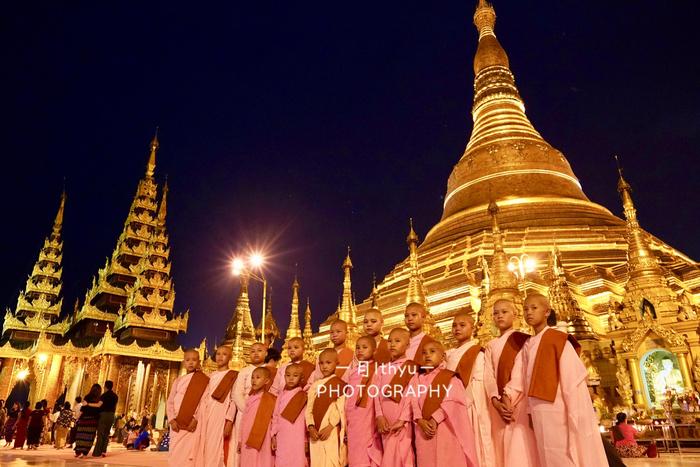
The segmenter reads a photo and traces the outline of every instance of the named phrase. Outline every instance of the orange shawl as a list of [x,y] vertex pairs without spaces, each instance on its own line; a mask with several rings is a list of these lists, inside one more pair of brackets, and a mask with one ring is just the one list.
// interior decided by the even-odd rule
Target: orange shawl
[[299,391],[291,398],[285,407],[280,414],[280,415],[291,423],[295,422],[299,415],[306,405],[308,396],[304,391]]
[[[404,369],[402,373],[399,369],[394,375],[389,383],[391,391],[391,395],[389,398],[397,403],[401,401],[401,395],[409,383],[412,377],[417,373],[419,365],[414,360],[406,360],[401,367]],[[397,385],[401,387],[403,391],[396,391],[395,389]]]
[[205,374],[198,370],[195,370],[186,390],[176,418],[175,419],[176,421],[181,427],[186,428],[191,422],[198,406],[201,398],[205,391],[208,385],[209,379]]
[[352,362],[354,356],[354,352],[350,349],[345,347],[337,353],[338,357],[338,367],[335,372],[336,376],[342,377],[345,372]]
[[267,431],[271,421],[276,401],[276,397],[265,390],[261,396],[261,398],[250,433],[246,442],[246,446],[259,450],[264,442]]
[[446,369],[442,369],[433,379],[431,383],[430,388],[427,393],[422,409],[422,418],[429,420],[435,411],[439,408],[447,393],[446,389],[449,385],[451,380],[455,373]]
[[570,342],[578,354],[580,351],[580,346],[574,337],[570,335],[554,329],[549,328],[543,332],[535,358],[531,382],[528,393],[529,396],[550,402],[555,401],[560,379],[560,367],[559,363],[564,348],[567,341]]
[[457,366],[456,371],[465,388],[469,385],[471,375],[476,359],[480,352],[485,350],[479,345],[474,345],[464,352]]
[[211,397],[221,403],[223,403],[230,391],[238,376],[238,372],[233,370],[229,370],[224,376],[214,391],[212,392]]
[[514,331],[508,338],[504,346],[498,362],[496,373],[497,388],[502,396],[505,385],[510,381],[515,359],[519,351],[530,336],[531,335],[522,332]]
[[331,404],[337,400],[340,394],[345,387],[346,383],[338,376],[334,376],[324,383],[326,390],[316,396],[312,409],[313,418],[315,427],[319,430],[322,429],[321,424]]
[[382,338],[379,343],[376,347],[373,357],[373,359],[377,364],[388,363],[391,361],[391,355],[389,351],[387,340]]

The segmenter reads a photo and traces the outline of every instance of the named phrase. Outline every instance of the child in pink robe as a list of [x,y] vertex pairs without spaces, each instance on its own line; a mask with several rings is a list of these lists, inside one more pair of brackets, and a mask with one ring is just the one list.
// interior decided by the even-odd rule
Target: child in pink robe
[[510,380],[513,368],[517,365],[515,361],[522,356],[520,350],[529,335],[513,330],[513,324],[516,313],[515,305],[510,300],[498,300],[493,306],[493,320],[501,335],[487,343],[485,353],[484,382],[488,399],[494,450],[496,457],[496,467],[504,467],[514,465],[525,467],[534,467],[538,465],[537,452],[533,432],[529,425],[529,418],[527,412],[527,404],[524,402],[512,407],[512,412],[506,414],[508,422],[504,420],[500,413],[503,409],[501,398],[504,387]]
[[[170,427],[170,441],[168,457],[168,465],[172,467],[193,467],[201,462],[199,445],[201,434],[198,424],[203,406],[201,401],[207,388],[208,378],[199,371],[200,361],[199,351],[189,349],[184,352],[184,359],[183,363],[187,373],[174,380],[166,404],[166,409]],[[191,415],[190,422],[183,422],[184,414],[187,410]],[[193,391],[195,387],[199,388],[195,395]],[[193,384],[192,390],[188,391]]]
[[374,406],[368,395],[367,388],[370,384],[375,370],[373,358],[376,342],[372,336],[363,336],[357,340],[355,354],[359,364],[351,368],[347,374],[349,388],[345,406],[347,425],[348,462],[350,467],[378,467],[382,460],[382,451],[381,440],[376,428]]
[[[285,385],[278,394],[271,425],[271,444],[277,460],[277,465],[282,466],[308,467],[309,463],[306,454],[306,446],[307,440],[304,408],[308,397],[302,388],[304,381],[302,366],[294,363],[285,367]],[[295,418],[291,422],[290,418]]]
[[270,425],[275,403],[275,396],[264,390],[272,381],[270,370],[265,367],[259,367],[254,370],[251,376],[251,394],[247,400],[242,416],[240,437],[239,439],[240,465],[246,467],[273,467],[275,460],[272,450]]
[[379,392],[376,397],[371,393],[374,400],[374,406],[378,430],[382,438],[383,452],[381,467],[413,467],[415,463],[412,440],[411,410],[409,398],[403,396],[411,377],[415,374],[416,369],[412,361],[407,360],[405,354],[410,338],[409,332],[405,329],[395,328],[389,333],[389,350],[392,356],[392,362],[388,364],[377,367],[372,384],[374,392]]
[[411,383],[412,391],[411,401],[414,424],[417,467],[479,467],[474,441],[474,434],[467,412],[467,394],[463,384],[452,371],[446,370],[444,349],[439,342],[433,341],[423,347],[423,360],[427,368],[432,368],[427,373],[415,375]]
[[522,358],[516,359],[512,380],[505,387],[506,405],[515,405],[521,400],[526,400],[532,422],[540,467],[603,467],[608,465],[587,385],[587,371],[571,342],[564,333],[548,326],[547,318],[554,315],[547,298],[539,294],[531,294],[525,301],[526,322],[533,327],[535,334],[524,345],[521,351]]

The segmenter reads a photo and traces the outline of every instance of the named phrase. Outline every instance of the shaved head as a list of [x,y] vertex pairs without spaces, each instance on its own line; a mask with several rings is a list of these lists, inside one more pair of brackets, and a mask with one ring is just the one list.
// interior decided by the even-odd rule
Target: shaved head
[[348,327],[347,323],[343,320],[339,319],[335,319],[331,324],[331,328],[336,327],[342,327],[346,332],[348,328]]
[[376,349],[376,342],[374,338],[370,336],[362,336],[358,338],[356,343],[365,342],[371,347],[373,351]]
[[397,335],[408,340],[410,340],[410,332],[407,330],[403,328],[395,328],[393,329],[392,329],[389,335],[391,336],[393,335]]
[[331,348],[327,348],[323,350],[322,350],[319,355],[319,359],[323,357],[331,357],[336,359],[337,361],[337,352],[335,349]]
[[305,343],[304,342],[303,338],[299,337],[294,337],[289,339],[288,343],[297,342],[304,346]]
[[475,321],[470,310],[466,308],[463,308],[455,314],[454,319],[458,318],[466,319],[473,327],[475,323]]

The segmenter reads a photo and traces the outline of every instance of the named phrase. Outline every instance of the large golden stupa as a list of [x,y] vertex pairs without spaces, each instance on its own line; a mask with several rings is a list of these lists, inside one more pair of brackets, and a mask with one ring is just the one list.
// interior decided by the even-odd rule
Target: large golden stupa
[[[360,320],[369,307],[379,307],[385,319],[385,330],[402,325],[408,289],[415,287],[417,267],[434,327],[433,332],[449,342],[451,319],[457,310],[468,308],[477,319],[478,336],[482,342],[488,341],[495,333],[489,310],[496,299],[509,296],[520,306],[525,295],[532,290],[549,296],[561,322],[584,343],[584,359],[599,397],[604,398],[609,406],[659,407],[668,388],[680,393],[700,384],[700,345],[697,314],[700,297],[700,269],[695,261],[642,229],[638,223],[630,186],[619,171],[618,189],[624,210],[624,220],[588,199],[565,156],[546,141],[528,119],[509,64],[508,56],[495,35],[496,10],[487,2],[480,0],[473,18],[479,37],[474,63],[473,129],[465,150],[448,179],[443,215],[415,251],[418,240],[412,228],[408,240],[410,256],[396,265],[374,289],[371,297],[342,314]],[[314,340],[318,348],[326,345],[328,324],[341,310],[324,322]],[[666,388],[659,376],[665,372],[676,375],[676,386]],[[518,326],[527,327],[519,318]]]

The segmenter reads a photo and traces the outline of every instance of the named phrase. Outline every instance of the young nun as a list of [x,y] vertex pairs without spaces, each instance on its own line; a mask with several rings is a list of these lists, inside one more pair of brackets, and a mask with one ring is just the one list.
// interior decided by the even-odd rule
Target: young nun
[[388,347],[388,342],[382,336],[383,318],[381,312],[377,309],[373,308],[366,312],[363,319],[363,328],[366,335],[372,337],[375,341],[375,349],[373,357],[374,362],[379,365],[391,362],[391,356]]
[[[335,371],[336,375],[345,380],[346,371],[353,365],[354,354],[353,350],[348,347],[346,342],[348,329],[346,322],[340,319],[335,319],[330,326],[330,338],[333,348],[336,352],[338,359],[337,367]],[[318,359],[315,370],[306,385],[305,389],[307,390],[313,382],[324,377],[320,368],[320,361]]]
[[204,467],[225,467],[233,466],[237,441],[233,435],[234,422],[237,410],[233,397],[233,387],[239,372],[229,369],[229,363],[232,357],[232,349],[227,346],[219,346],[216,351],[215,358],[217,370],[211,373],[207,390],[203,403],[203,414],[201,426],[202,430],[201,455]]
[[265,366],[254,369],[251,375],[251,391],[242,415],[241,429],[239,442],[240,458],[240,465],[247,467],[273,467],[275,462],[271,445],[271,433],[270,426],[276,402],[276,397],[266,390],[271,380],[270,370]]
[[318,360],[322,377],[312,383],[309,389],[305,415],[309,436],[310,463],[312,467],[343,467],[347,462],[347,451],[344,442],[346,423],[344,409],[345,398],[344,394],[345,382],[336,374],[336,368],[338,364],[338,355],[336,349],[324,349],[320,354]]
[[526,298],[524,308],[526,321],[536,333],[526,341],[521,351],[523,357],[516,360],[511,379],[505,388],[504,403],[508,411],[522,399],[526,399],[533,426],[540,467],[595,467],[606,466],[607,462],[587,385],[587,371],[577,354],[578,345],[574,338],[548,325],[548,317],[556,325],[556,319],[547,298],[539,294],[532,294]]
[[302,371],[302,389],[310,377],[315,368],[314,364],[307,361],[303,360],[303,356],[305,349],[305,345],[303,339],[299,337],[293,337],[286,344],[287,351],[290,361],[281,365],[277,371],[270,392],[278,396],[286,385],[286,368],[291,365],[298,364]]
[[[267,353],[267,347],[259,341],[250,346],[248,359],[250,363],[241,369],[234,384],[233,393],[233,399],[239,414],[243,412],[251,390],[251,380],[253,371],[257,368],[265,365],[265,360]],[[234,436],[237,443],[240,438],[242,416],[237,416],[234,425]],[[234,450],[234,456],[232,467],[239,467],[238,450]]]
[[467,399],[467,411],[473,432],[477,455],[480,465],[487,466],[495,466],[495,455],[492,440],[489,412],[489,407],[484,386],[484,350],[473,337],[474,321],[469,313],[463,311],[456,314],[452,324],[452,333],[457,343],[457,347],[447,351],[447,369],[456,372],[461,380],[464,387]]
[[305,409],[307,402],[307,394],[303,391],[304,373],[302,366],[298,363],[294,363],[284,366],[285,385],[278,394],[271,425],[272,445],[278,465],[286,465],[298,467],[308,467],[308,460],[306,454],[306,448],[307,438],[305,418]]
[[200,362],[200,356],[198,351],[194,349],[187,349],[184,353],[183,365],[188,373],[175,379],[168,397],[166,407],[170,428],[170,446],[168,456],[168,465],[174,467],[194,467],[199,461],[199,446],[201,430],[197,430],[202,408],[201,400],[208,386],[209,378],[199,370]]
[[502,299],[495,302],[493,306],[493,320],[501,335],[490,341],[486,347],[485,354],[484,381],[487,397],[490,402],[490,419],[496,466],[501,467],[516,465],[524,467],[534,467],[538,465],[536,448],[533,432],[529,425],[526,402],[522,402],[508,411],[501,400],[505,385],[510,381],[516,358],[522,357],[520,351],[530,335],[514,330],[513,325],[516,314],[515,305],[509,300]]
[[407,305],[404,315],[405,320],[405,324],[410,333],[410,339],[405,353],[407,358],[413,361],[420,366],[423,366],[422,357],[422,349],[427,343],[433,341],[431,337],[423,332],[423,325],[427,314],[427,310],[423,304],[412,302]]
[[[479,467],[479,463],[474,443],[474,434],[467,412],[467,393],[461,381],[453,371],[446,369],[444,349],[439,342],[434,341],[426,344],[423,348],[424,371],[414,377],[411,383],[412,391],[411,402],[413,419],[415,423],[415,442],[417,467],[447,466],[452,467]],[[492,464],[480,464],[486,466]]]
[[417,366],[414,361],[406,359],[406,352],[410,337],[408,330],[396,328],[390,332],[388,340],[392,361],[387,365],[379,366],[373,378],[372,384],[378,391],[378,395],[374,399],[374,405],[377,429],[382,438],[383,448],[382,467],[411,467],[415,465],[415,460],[412,442],[411,408],[409,398],[404,396],[412,377],[417,373]]
[[382,459],[382,449],[381,440],[376,429],[375,413],[373,403],[369,396],[368,388],[372,383],[373,377],[377,370],[373,357],[375,353],[375,339],[370,335],[361,337],[357,340],[355,354],[358,364],[352,367],[347,374],[348,382],[348,395],[345,405],[345,411],[347,423],[348,467],[379,467]]

